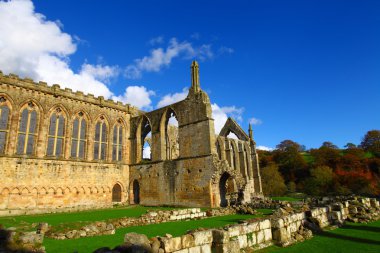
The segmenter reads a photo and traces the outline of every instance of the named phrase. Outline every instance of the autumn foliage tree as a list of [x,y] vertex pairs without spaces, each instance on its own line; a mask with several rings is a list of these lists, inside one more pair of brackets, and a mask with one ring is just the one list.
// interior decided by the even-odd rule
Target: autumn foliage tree
[[286,182],[294,181],[298,178],[305,174],[306,163],[302,156],[299,152],[302,150],[302,146],[294,141],[289,140],[285,140],[276,146],[276,150],[273,151],[273,159],[279,167],[280,172],[281,172]]
[[278,169],[277,165],[272,163],[265,167],[261,169],[261,174],[263,185],[263,190],[267,196],[281,196],[286,193],[287,188],[285,184],[284,180],[281,174]]
[[364,150],[370,152],[374,155],[378,157],[380,157],[380,130],[370,130],[372,131],[368,131],[364,137],[360,145]]
[[273,184],[265,182],[267,180],[271,181],[276,178],[275,182],[280,182],[278,187],[280,190],[276,189],[276,195],[286,190],[280,178],[282,178],[288,186],[288,191],[301,191],[311,195],[318,195],[335,194],[339,195],[358,194],[372,196],[378,196],[380,193],[380,130],[371,130],[366,133],[360,145],[356,145],[348,142],[344,149],[339,149],[333,142],[326,141],[318,148],[305,151],[303,146],[298,143],[291,140],[285,140],[278,144],[274,151],[263,151],[259,156],[261,160],[262,176],[265,194],[274,194],[272,190]]

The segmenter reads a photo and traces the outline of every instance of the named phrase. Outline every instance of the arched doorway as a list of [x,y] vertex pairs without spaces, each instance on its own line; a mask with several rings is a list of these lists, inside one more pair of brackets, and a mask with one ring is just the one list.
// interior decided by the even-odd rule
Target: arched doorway
[[119,184],[115,184],[112,189],[112,202],[121,202],[121,186]]
[[139,204],[140,202],[140,189],[139,182],[136,180],[134,180],[133,185],[133,194],[134,204]]
[[224,172],[221,177],[220,180],[219,184],[220,200],[220,206],[222,207],[226,207],[228,204],[227,197],[226,199],[227,189],[227,180],[229,179],[230,175],[226,172]]

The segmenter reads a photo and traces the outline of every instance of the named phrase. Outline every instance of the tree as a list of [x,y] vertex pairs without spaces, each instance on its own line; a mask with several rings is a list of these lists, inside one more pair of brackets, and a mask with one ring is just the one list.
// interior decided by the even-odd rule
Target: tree
[[285,140],[276,146],[277,151],[278,150],[283,151],[289,151],[294,150],[298,152],[301,152],[302,150],[302,146],[296,142],[295,142],[291,140]]
[[351,143],[347,143],[344,147],[347,149],[357,148],[357,146],[355,144]]
[[327,193],[331,192],[332,185],[334,176],[333,170],[330,167],[326,166],[319,166],[311,170],[311,176],[310,178],[306,180],[305,188],[306,192],[310,195],[318,195],[316,196],[324,195]]
[[363,139],[360,145],[365,151],[370,152],[374,155],[378,157],[380,157],[380,130],[371,130],[366,133],[366,134],[363,138]]
[[321,147],[325,147],[333,149],[338,149],[338,147],[334,144],[332,142],[326,141],[324,142],[323,143]]
[[301,149],[301,145],[293,141],[289,140],[285,140],[276,146],[277,150],[273,151],[273,159],[278,165],[281,173],[285,179],[286,182],[292,181],[296,181],[305,176],[305,169],[307,164],[300,153]]
[[340,158],[340,151],[337,149],[322,145],[319,149],[311,149],[310,152],[311,155],[314,159],[314,166],[318,167],[319,166],[328,166],[334,169],[336,169]]
[[279,173],[278,166],[272,163],[272,164],[268,165],[268,166],[261,169],[261,175],[263,187],[263,191],[266,195],[273,196],[281,196],[286,193],[287,188],[285,184],[284,180],[281,174]]

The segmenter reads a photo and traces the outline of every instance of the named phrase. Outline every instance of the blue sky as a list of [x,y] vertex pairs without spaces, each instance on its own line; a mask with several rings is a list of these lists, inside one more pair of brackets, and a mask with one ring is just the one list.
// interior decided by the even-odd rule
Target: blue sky
[[201,87],[209,93],[217,120],[223,120],[228,115],[236,118],[243,128],[247,130],[249,121],[254,122],[253,128],[257,145],[274,148],[282,140],[289,139],[299,142],[308,148],[319,147],[323,141],[330,141],[342,147],[348,142],[359,143],[366,131],[380,128],[380,1],[322,1],[186,1],[44,1],[0,2],[0,52],[2,56],[0,67],[5,73],[12,72],[38,79],[132,103],[136,103],[144,109],[153,109],[184,96],[184,89],[190,85],[189,67],[193,59],[200,61]]

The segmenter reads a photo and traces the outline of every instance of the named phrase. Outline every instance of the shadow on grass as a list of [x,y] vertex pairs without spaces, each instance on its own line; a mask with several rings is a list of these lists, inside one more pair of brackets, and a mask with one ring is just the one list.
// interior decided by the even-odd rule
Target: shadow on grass
[[338,234],[333,233],[325,231],[324,231],[317,233],[317,235],[331,238],[344,240],[356,242],[366,244],[376,245],[380,245],[380,240],[376,240],[361,238],[350,236]]
[[380,227],[364,226],[355,226],[349,225],[345,225],[341,228],[344,229],[346,229],[361,230],[373,232],[377,232],[380,233]]

